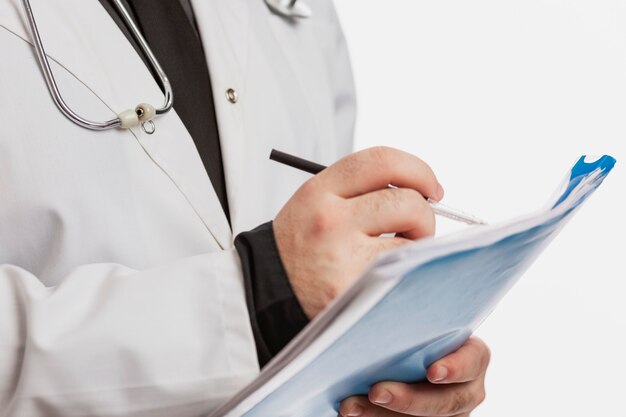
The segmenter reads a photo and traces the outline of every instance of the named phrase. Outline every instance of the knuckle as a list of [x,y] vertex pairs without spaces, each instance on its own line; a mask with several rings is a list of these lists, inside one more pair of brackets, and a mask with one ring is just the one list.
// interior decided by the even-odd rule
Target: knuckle
[[335,210],[330,210],[323,207],[319,207],[315,209],[311,217],[311,231],[312,235],[318,237],[329,233],[335,231],[340,222],[338,220],[339,217]]
[[373,157],[379,157],[383,159],[387,158],[391,153],[396,152],[393,148],[387,146],[381,145],[380,145],[369,148],[367,151],[371,153]]
[[309,187],[313,188],[316,185],[311,185],[306,187],[302,192],[307,194],[312,193],[309,197],[306,196],[300,201],[301,209],[308,213],[308,217],[309,231],[313,237],[320,238],[326,236],[333,235],[345,228],[347,221],[352,215],[347,205],[342,204],[339,200],[330,195],[323,195],[310,190]]
[[316,176],[303,183],[298,190],[297,194],[306,201],[315,200],[318,196],[320,194],[320,190],[318,186],[318,182]]
[[340,288],[336,285],[332,284],[327,284],[323,289],[323,300],[325,304],[329,303],[330,302],[339,296],[341,292]]
[[358,174],[359,167],[363,166],[363,155],[360,153],[354,153],[340,160],[340,161],[333,165],[337,173],[336,175],[350,177]]
[[396,412],[404,414],[412,414],[415,410],[417,405],[416,402],[416,396],[402,389],[396,388],[394,391],[391,402],[385,405],[385,407]]
[[408,414],[412,413],[417,407],[416,400],[415,396],[410,396],[409,394],[408,398],[403,399],[402,403],[399,405],[398,409],[401,413]]
[[367,154],[372,160],[372,162],[378,165],[382,165],[384,167],[388,166],[393,158],[395,152],[398,152],[392,148],[385,146],[376,146],[366,150]]
[[395,412],[403,414],[409,414],[412,410],[412,400],[405,401],[403,400],[399,400],[394,398],[394,400],[390,403],[385,406]]
[[322,289],[323,296],[323,300],[326,305],[341,295],[346,290],[346,286],[344,282],[338,280],[331,282],[326,282]]

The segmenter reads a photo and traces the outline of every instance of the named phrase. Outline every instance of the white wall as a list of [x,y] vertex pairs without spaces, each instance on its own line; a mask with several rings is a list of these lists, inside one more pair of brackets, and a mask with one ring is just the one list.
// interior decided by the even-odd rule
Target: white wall
[[[386,1],[335,0],[352,52],[360,106],[357,139],[358,148],[381,144],[398,147],[417,154],[433,166],[448,194],[444,202],[495,222],[539,208],[548,199],[573,162],[582,154],[610,154],[619,160],[614,172],[478,331],[492,348],[493,358],[488,377],[488,399],[472,416],[626,416],[623,397],[626,386],[626,4],[623,0],[476,0]],[[442,234],[459,227],[441,222]]]

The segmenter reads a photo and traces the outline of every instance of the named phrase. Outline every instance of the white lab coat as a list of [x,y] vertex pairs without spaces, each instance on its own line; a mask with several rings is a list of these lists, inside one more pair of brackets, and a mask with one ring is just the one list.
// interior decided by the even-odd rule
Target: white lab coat
[[[36,61],[20,0],[0,0],[0,416],[192,416],[205,414],[256,376],[259,370],[245,301],[239,259],[233,247],[234,236],[269,220],[308,176],[267,160],[272,147],[328,164],[350,151],[354,114],[353,87],[345,44],[330,0],[308,0],[315,16],[307,20],[290,22],[271,13],[262,0],[194,0],[193,4],[211,73],[232,222],[231,230],[189,134],[174,111],[156,119],[156,133],[150,136],[140,129],[93,132],[77,126],[66,119],[54,105]],[[150,72],[97,0],[32,0],[33,10],[63,96],[72,108],[87,119],[104,120],[143,101],[160,105],[163,97]],[[240,100],[234,105],[224,96],[227,89],[236,89]]]

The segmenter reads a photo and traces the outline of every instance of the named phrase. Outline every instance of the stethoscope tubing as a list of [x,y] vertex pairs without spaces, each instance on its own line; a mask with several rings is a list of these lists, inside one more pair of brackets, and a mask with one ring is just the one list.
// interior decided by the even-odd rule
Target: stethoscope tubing
[[146,41],[141,32],[128,12],[120,0],[114,0],[117,7],[123,16],[135,39],[140,45],[142,51],[147,57],[153,69],[158,75],[164,91],[164,103],[162,107],[156,109],[156,114],[159,115],[166,113],[173,107],[173,92],[170,81]]
[[[100,131],[121,127],[126,128],[140,124],[148,134],[154,133],[154,124],[151,117],[169,112],[173,106],[174,95],[170,81],[128,11],[124,6],[121,0],[114,0],[115,5],[122,16],[127,26],[149,62],[152,69],[158,76],[164,93],[164,101],[162,107],[156,109],[151,105],[143,103],[132,109],[123,111],[115,118],[102,122],[91,121],[81,116],[72,110],[62,97],[43,44],[34,14],[29,0],[22,0],[27,16],[39,65],[42,70],[47,86],[55,104],[64,116],[77,125],[91,130]],[[305,18],[310,16],[311,12],[307,5],[296,0],[269,0],[264,0],[271,9],[287,18]],[[141,117],[145,110],[149,110],[146,115],[150,114],[149,119]],[[146,130],[146,123],[152,126]]]
[[[92,130],[101,131],[116,128],[122,125],[121,119],[117,117],[104,122],[95,122],[84,118],[79,115],[70,108],[61,95],[47,56],[45,50],[29,0],[22,0],[28,19],[39,64],[42,70],[49,91],[52,97],[54,102],[59,109],[69,120],[82,127]],[[128,27],[144,53],[153,69],[159,78],[164,90],[164,103],[162,107],[155,109],[157,115],[165,114],[173,107],[173,94],[171,83],[128,12],[123,5],[120,0],[114,0],[114,2],[121,13]]]

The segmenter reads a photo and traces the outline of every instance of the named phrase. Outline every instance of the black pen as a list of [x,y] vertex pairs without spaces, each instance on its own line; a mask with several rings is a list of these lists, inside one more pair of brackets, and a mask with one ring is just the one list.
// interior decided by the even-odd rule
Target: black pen
[[[273,149],[270,154],[270,159],[275,161],[315,175],[327,168],[326,166]],[[435,214],[471,225],[486,225],[487,223],[480,219],[474,216],[453,208],[444,205],[429,198],[426,198]],[[392,184],[390,187],[395,188]]]

